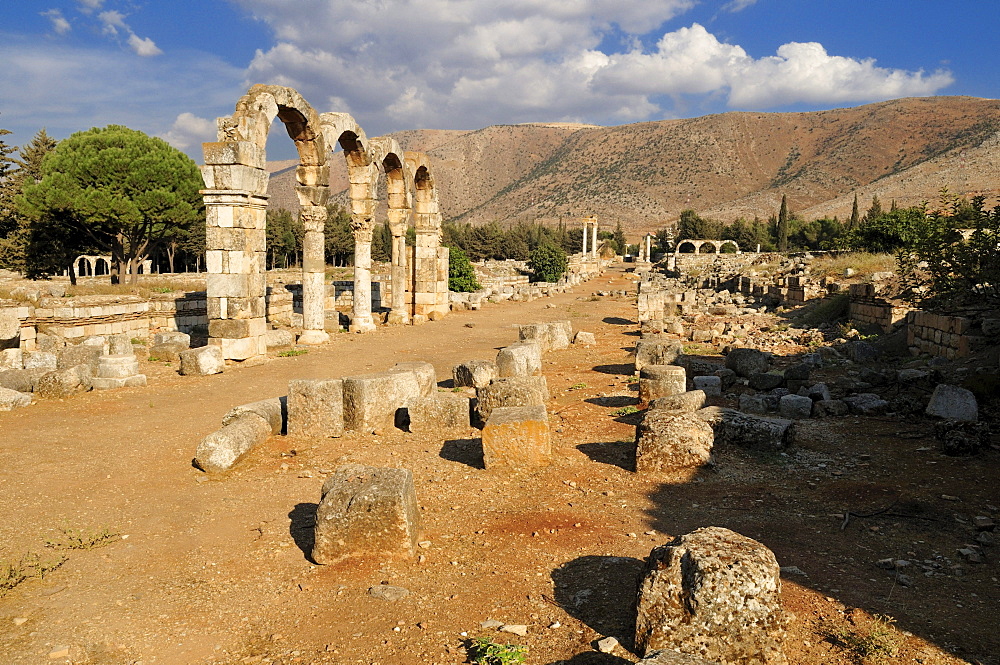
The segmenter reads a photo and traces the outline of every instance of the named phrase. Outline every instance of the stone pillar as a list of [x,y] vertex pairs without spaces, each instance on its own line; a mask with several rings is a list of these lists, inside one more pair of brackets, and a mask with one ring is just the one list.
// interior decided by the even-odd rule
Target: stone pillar
[[297,342],[303,344],[322,344],[330,339],[325,330],[325,264],[324,229],[327,212],[325,207],[317,206],[302,206],[300,216],[304,228],[302,278],[303,332]]
[[[352,229],[355,237],[353,307],[349,331],[363,333],[375,330],[371,309],[371,246],[374,225],[372,215],[352,213]],[[374,201],[369,201],[370,208],[374,208]]]
[[582,255],[585,260],[588,250],[588,242],[589,222],[585,220],[584,223],[582,238]]
[[391,284],[391,309],[388,319],[388,323],[398,325],[410,323],[410,317],[407,308],[406,288],[407,284],[407,252],[405,234],[410,211],[405,209],[394,209],[390,208],[388,212],[390,228],[392,235]]
[[647,262],[651,262],[651,235],[647,234],[645,238],[645,256],[644,260]]
[[596,261],[598,260],[598,253],[597,249],[598,241],[598,225],[595,219],[592,223],[592,245],[591,247],[592,259]]

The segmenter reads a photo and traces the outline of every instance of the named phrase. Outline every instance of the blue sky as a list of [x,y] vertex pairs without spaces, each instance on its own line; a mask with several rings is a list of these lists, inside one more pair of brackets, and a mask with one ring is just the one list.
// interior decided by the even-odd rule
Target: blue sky
[[[214,140],[215,117],[230,114],[238,97],[254,82],[295,86],[318,111],[350,112],[370,136],[415,128],[474,129],[493,124],[564,121],[610,125],[738,110],[797,111],[842,107],[907,96],[954,95],[1000,98],[1000,58],[993,32],[1000,18],[1000,3],[991,0],[508,0],[191,0],[0,0],[0,127],[14,131],[7,143],[24,144],[41,126],[58,139],[93,126],[122,124],[162,137],[200,161],[200,142]],[[289,141],[274,140],[269,143],[269,158],[280,159],[295,155]]]

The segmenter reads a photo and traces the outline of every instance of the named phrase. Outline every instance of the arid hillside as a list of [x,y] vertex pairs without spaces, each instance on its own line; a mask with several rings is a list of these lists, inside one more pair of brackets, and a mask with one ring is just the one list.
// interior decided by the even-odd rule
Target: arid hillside
[[[986,193],[991,206],[1000,190],[996,177],[1000,163],[1000,101],[959,96],[903,99],[850,108],[804,113],[729,113],[696,118],[604,127],[555,123],[488,127],[477,131],[411,130],[393,135],[404,149],[427,151],[433,161],[444,218],[477,224],[494,220],[504,223],[520,220],[573,220],[592,214],[610,226],[619,221],[631,232],[658,229],[689,207],[704,215],[728,222],[739,217],[766,217],[776,212],[783,193],[793,209],[810,218],[826,215],[848,217],[855,192],[865,208],[873,194],[904,206],[935,199],[942,186],[963,194]],[[273,205],[296,208],[292,190],[295,169],[286,167],[272,176]],[[346,171],[341,160],[334,160],[333,183],[338,199],[346,203]]]

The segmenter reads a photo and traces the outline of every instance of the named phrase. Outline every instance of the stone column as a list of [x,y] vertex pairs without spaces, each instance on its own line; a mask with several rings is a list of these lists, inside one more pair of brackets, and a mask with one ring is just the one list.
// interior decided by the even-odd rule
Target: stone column
[[375,329],[371,308],[371,247],[374,225],[373,217],[374,201],[369,199],[367,207],[370,211],[360,214],[352,213],[352,220],[351,224],[355,239],[353,307],[349,331],[359,333],[371,332]]
[[584,259],[586,259],[588,248],[588,242],[589,222],[585,220],[584,222],[582,238],[582,254]]
[[410,320],[407,304],[406,291],[407,280],[406,240],[405,235],[410,211],[405,209],[394,209],[390,208],[388,212],[390,228],[392,235],[391,292],[391,309],[388,319],[389,324],[399,325],[408,324]]
[[592,259],[596,261],[598,260],[598,252],[597,248],[598,244],[598,225],[595,219],[592,223],[592,244],[591,249],[592,255]]
[[302,276],[303,332],[297,342],[303,344],[322,344],[330,339],[325,330],[325,265],[324,228],[327,215],[326,207],[318,206],[303,206],[299,214],[304,228]]
[[651,262],[651,237],[648,233],[645,238],[645,262]]

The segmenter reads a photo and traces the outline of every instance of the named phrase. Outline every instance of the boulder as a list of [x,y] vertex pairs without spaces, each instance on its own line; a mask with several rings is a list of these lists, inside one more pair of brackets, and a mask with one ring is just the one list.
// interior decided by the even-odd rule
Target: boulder
[[713,375],[703,375],[701,376],[695,376],[692,380],[694,389],[703,391],[707,397],[712,397],[721,396],[722,392],[721,388],[722,382],[720,377]]
[[26,393],[35,392],[37,388],[38,382],[49,370],[42,368],[34,369],[18,369],[8,370],[0,372],[0,387]]
[[817,383],[806,389],[807,396],[814,401],[826,401],[831,399],[831,394],[828,386],[824,383]]
[[593,332],[578,331],[573,338],[573,345],[593,346],[597,343]]
[[494,408],[504,407],[535,406],[544,405],[548,398],[547,382],[544,377],[511,377],[497,379],[476,391],[477,397],[476,410],[480,423],[487,423]]
[[534,323],[519,326],[519,341],[529,341],[537,343],[542,353],[545,353],[552,349],[552,339],[550,326],[546,323]]
[[190,348],[191,339],[189,334],[178,331],[164,331],[154,335],[153,346],[167,343],[183,345],[184,348]]
[[25,393],[5,388],[0,387],[0,411],[9,411],[18,408],[30,405],[32,401],[32,395],[29,393]]
[[420,534],[420,520],[412,473],[406,469],[374,467],[350,464],[338,468],[323,484],[314,530],[314,544],[311,554],[314,561],[320,564],[332,564],[352,556],[373,555],[384,557],[413,557]]
[[674,335],[683,336],[685,333],[684,325],[680,318],[676,317],[665,317],[663,323],[663,332]]
[[714,441],[714,433],[711,425],[691,414],[657,408],[648,410],[637,428],[636,441],[636,472],[642,474],[669,474],[697,468],[710,463]]
[[214,432],[205,437],[198,446],[195,454],[194,463],[196,467],[208,473],[220,473],[228,470],[256,446],[262,443],[271,435],[272,427],[268,421],[255,413],[246,412]]
[[286,414],[286,399],[278,397],[236,406],[229,410],[222,418],[222,426],[228,425],[246,413],[256,414],[268,422],[272,434],[280,434],[285,430]]
[[722,368],[715,371],[713,374],[721,379],[721,388],[724,392],[728,390],[736,383],[737,377],[736,373],[732,370],[727,368]]
[[769,391],[782,385],[784,381],[784,377],[780,373],[774,372],[765,372],[763,373],[755,373],[750,376],[748,380],[749,387],[755,390],[764,391]]
[[655,649],[671,649],[724,665],[785,665],[787,660],[783,653],[786,620],[781,606],[780,593],[781,587],[780,570],[773,553],[761,543],[721,527],[705,527],[653,549],[648,558],[638,594],[635,643],[639,653],[647,654]]
[[645,405],[657,398],[680,394],[686,392],[686,372],[684,368],[674,365],[647,365],[640,370],[639,381],[639,399],[640,405]]
[[294,347],[295,343],[295,336],[290,330],[282,329],[270,329],[265,332],[265,343],[268,350],[279,349],[288,349]]
[[453,393],[442,393],[438,392],[425,397],[420,397],[411,402],[407,408],[410,432],[433,432],[441,430],[466,431],[470,428],[470,399],[465,395]]
[[23,352],[19,347],[0,350],[0,371],[11,369],[23,369]]
[[651,365],[669,365],[674,363],[682,352],[684,346],[677,340],[651,339],[638,341],[635,348],[635,371],[640,371],[645,367]]
[[0,349],[17,348],[20,346],[20,319],[18,318],[16,308],[5,307],[0,309]]
[[947,384],[940,384],[935,387],[925,411],[926,415],[947,420],[978,421],[978,407],[976,398],[972,392],[964,388]]
[[53,370],[60,369],[58,366],[58,358],[55,352],[41,351],[32,351],[23,353],[23,365],[24,369],[38,369]]
[[759,350],[750,348],[736,348],[730,350],[726,358],[725,365],[726,367],[735,371],[738,376],[748,378],[755,374],[765,373],[768,371],[770,363],[768,356]]
[[766,414],[771,410],[768,397],[763,395],[739,394],[738,409],[745,413],[762,415]]
[[180,366],[179,371],[181,375],[188,375],[201,376],[218,374],[224,371],[225,363],[221,347],[213,346],[203,346],[183,351],[179,354]]
[[289,435],[299,435],[317,437],[340,437],[344,431],[344,410],[343,381],[339,379],[300,379],[289,381],[287,404],[287,431]]
[[478,388],[488,385],[494,379],[498,377],[496,361],[482,360],[473,360],[457,365],[453,369],[453,383],[454,387],[462,387],[464,386]]
[[811,417],[813,406],[813,400],[806,396],[789,394],[781,397],[779,401],[779,413],[782,418],[797,420],[802,419],[807,419]]
[[92,376],[89,366],[79,365],[71,368],[47,372],[39,379],[34,391],[42,397],[55,399],[68,397],[76,393],[91,390]]
[[[87,345],[82,344],[74,346],[68,346],[61,349],[57,352],[57,369],[65,369],[83,364],[88,366],[92,373],[96,374],[98,369],[99,360],[102,356],[102,348],[94,345]],[[128,351],[131,353],[131,346]]]
[[683,393],[662,397],[652,400],[649,404],[649,409],[661,409],[669,411],[694,412],[704,407],[706,402],[707,397],[703,390],[691,390]]
[[719,665],[718,661],[709,661],[692,655],[680,653],[671,649],[665,649],[661,650],[655,650],[647,653],[646,657],[636,663],[636,665]]
[[935,422],[934,431],[935,437],[941,444],[942,452],[951,456],[967,456],[976,454],[989,447],[990,437],[990,428],[988,423],[982,422],[950,420]]
[[716,436],[716,444],[726,444],[755,449],[768,450],[781,450],[792,443],[794,436],[794,423],[790,420],[758,416],[723,407],[707,407],[698,411],[696,415],[712,425]]
[[880,415],[886,413],[889,407],[889,403],[878,395],[873,393],[861,393],[844,398],[843,402],[846,403],[851,413],[862,415]]
[[785,380],[804,381],[808,381],[809,379],[812,368],[809,364],[802,362],[786,368],[783,374]]
[[541,363],[541,348],[536,342],[530,341],[528,342],[519,342],[503,348],[499,351],[496,361],[499,377],[537,376],[542,374]]
[[855,363],[862,364],[870,363],[876,361],[879,356],[878,348],[867,342],[859,340],[852,340],[843,345],[843,351],[846,356]]
[[813,408],[813,417],[840,416],[844,416],[848,415],[850,409],[845,401],[839,400],[819,400],[814,403]]
[[159,344],[155,344],[149,348],[148,357],[151,360],[170,361],[172,362],[180,360],[180,354],[188,350],[190,346],[179,342],[167,341]]
[[550,465],[552,453],[550,432],[546,409],[543,405],[500,407],[493,408],[482,432],[482,442],[485,468],[489,469],[500,467],[504,468],[525,469]]

